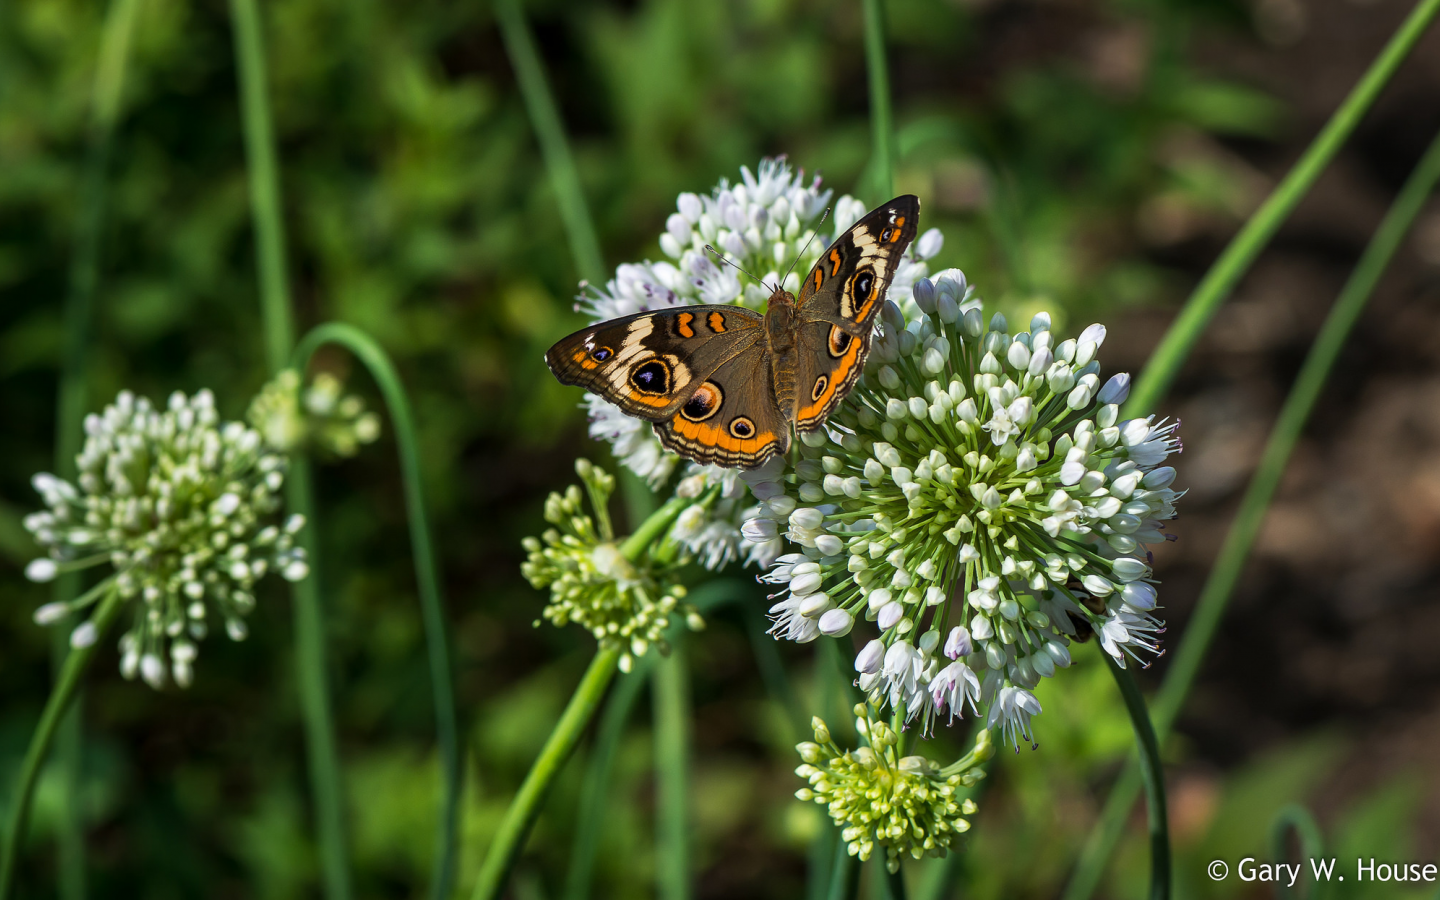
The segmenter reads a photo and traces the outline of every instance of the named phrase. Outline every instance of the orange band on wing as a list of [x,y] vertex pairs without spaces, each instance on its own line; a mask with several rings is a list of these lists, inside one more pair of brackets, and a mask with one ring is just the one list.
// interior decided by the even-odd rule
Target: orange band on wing
[[842,259],[838,252],[832,248],[829,253],[832,264],[832,269],[831,276],[837,275],[842,263]]
[[823,272],[818,266],[814,271],[814,276],[815,286],[814,291],[818,292],[821,288],[823,281]]
[[707,323],[710,330],[715,333],[723,333],[726,331],[725,324],[725,318],[722,312],[714,311],[709,314],[707,318]]
[[686,312],[679,315],[677,321],[677,330],[680,335],[685,338],[692,338],[696,335],[690,324],[695,318],[693,314]]
[[796,415],[796,420],[802,422],[815,418],[835,396],[837,391],[848,383],[851,372],[857,364],[860,352],[864,342],[858,338],[851,341],[849,350],[839,359],[825,389],[811,405],[801,408]]
[[700,422],[690,422],[680,417],[670,421],[670,427],[683,438],[706,447],[717,447],[730,452],[740,454],[753,454],[777,439],[773,432],[765,432],[748,439],[738,439],[729,434],[727,430]]
[[673,398],[667,395],[648,395],[635,391],[629,390],[626,395],[628,400],[637,403],[659,409],[668,406],[671,402]]
[[578,364],[586,370],[593,370],[599,367],[599,363],[595,361],[582,349],[576,351],[572,356],[572,361]]

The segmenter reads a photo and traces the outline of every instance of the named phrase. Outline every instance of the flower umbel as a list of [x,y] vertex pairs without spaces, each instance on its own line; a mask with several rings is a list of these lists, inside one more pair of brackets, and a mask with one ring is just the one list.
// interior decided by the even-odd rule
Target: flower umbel
[[[101,414],[85,419],[86,442],[77,459],[78,486],[43,472],[32,480],[49,509],[26,516],[25,526],[48,553],[26,567],[32,581],[49,581],[61,572],[109,563],[115,572],[89,593],[72,602],[47,604],[36,611],[36,621],[47,625],[87,606],[110,590],[139,599],[133,624],[120,640],[121,670],[128,679],[140,674],[153,687],[162,687],[168,672],[181,687],[191,684],[197,641],[205,637],[212,612],[221,618],[231,639],[242,640],[248,632],[244,619],[255,605],[254,584],[271,570],[294,582],[308,574],[304,551],[294,543],[304,519],[294,515],[282,525],[278,521],[286,457],[267,450],[259,433],[239,422],[220,423],[211,392],[203,389],[191,398],[176,391],[163,411],[125,391]],[[95,626],[86,621],[72,633],[72,643],[83,646],[96,640]]]
[[552,493],[545,503],[544,518],[554,526],[538,538],[528,537],[522,542],[529,555],[521,572],[536,589],[550,588],[551,598],[541,615],[559,627],[573,621],[590,631],[602,647],[621,649],[620,669],[629,673],[635,660],[654,646],[665,654],[669,648],[663,636],[673,613],[682,614],[691,630],[701,630],[705,623],[693,606],[682,602],[686,589],[669,575],[679,562],[665,550],[679,550],[674,544],[658,553],[645,553],[641,559],[629,559],[615,539],[606,506],[615,484],[614,477],[581,458],[575,467],[587,490],[594,516],[584,514],[581,490],[573,484],[564,494]]
[[888,700],[908,721],[918,716],[927,729],[937,714],[980,709],[1008,743],[1033,742],[1029,721],[1041,709],[1030,688],[1071,662],[1068,644],[1098,634],[1104,650],[1118,661],[1157,651],[1160,626],[1147,546],[1167,539],[1162,522],[1174,516],[1173,469],[1160,464],[1179,447],[1175,422],[1118,418],[1130,378],[1118,374],[1102,384],[1096,355],[1107,331],[1093,324],[1076,339],[1057,340],[1044,313],[1034,316],[1027,331],[1012,334],[1003,314],[984,320],[980,301],[957,269],[915,282],[909,315],[889,302],[863,377],[822,431],[804,436],[787,493],[766,499],[750,532],[782,529],[800,552],[782,556],[764,579],[788,589],[773,609],[776,634],[798,640],[848,633],[858,617],[876,623],[878,635],[856,661],[859,684],[877,705]]
[[324,372],[317,374],[308,387],[302,387],[300,372],[287,368],[266,384],[251,403],[246,418],[271,447],[289,453],[309,445],[325,454],[338,457],[350,457],[358,453],[360,445],[374,442],[380,434],[380,419],[374,412],[367,411],[360,396],[344,394],[342,382],[332,374]]
[[815,741],[801,743],[796,747],[804,763],[795,771],[811,785],[796,792],[797,798],[825,805],[847,843],[850,854],[867,861],[878,846],[884,850],[887,869],[896,872],[905,853],[916,859],[925,855],[944,856],[971,824],[965,817],[977,811],[973,800],[956,796],[961,789],[976,784],[986,773],[977,766],[994,754],[989,730],[979,731],[973,751],[952,765],[944,768],[921,755],[899,756],[900,738],[888,724],[873,719],[866,703],[855,706],[856,728],[867,744],[849,752],[839,749],[823,719],[812,719]]

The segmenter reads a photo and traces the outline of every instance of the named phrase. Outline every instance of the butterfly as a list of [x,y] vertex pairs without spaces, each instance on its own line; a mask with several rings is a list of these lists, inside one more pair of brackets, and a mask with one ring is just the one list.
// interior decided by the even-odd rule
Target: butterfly
[[918,231],[919,200],[904,194],[867,213],[823,252],[802,283],[798,297],[776,286],[763,316],[746,308],[729,305],[685,305],[618,318],[582,329],[553,344],[544,359],[559,382],[583,387],[638,418],[650,421],[662,445],[691,461],[752,469],[790,448],[791,432],[815,432],[848,393],[861,374],[870,346],[873,328],[902,255]]

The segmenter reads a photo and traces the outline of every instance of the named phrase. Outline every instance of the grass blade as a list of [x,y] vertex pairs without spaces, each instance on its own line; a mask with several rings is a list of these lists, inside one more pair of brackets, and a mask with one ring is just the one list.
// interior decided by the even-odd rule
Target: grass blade
[[874,180],[876,196],[871,199],[875,203],[882,203],[894,195],[894,126],[891,101],[891,92],[885,46],[886,36],[883,0],[862,0],[864,13],[865,47],[870,98],[870,115],[872,130],[872,150],[871,173]]
[[657,895],[663,900],[689,900],[691,893],[689,807],[690,704],[688,668],[682,645],[672,645],[671,655],[656,661],[652,674],[655,734]]

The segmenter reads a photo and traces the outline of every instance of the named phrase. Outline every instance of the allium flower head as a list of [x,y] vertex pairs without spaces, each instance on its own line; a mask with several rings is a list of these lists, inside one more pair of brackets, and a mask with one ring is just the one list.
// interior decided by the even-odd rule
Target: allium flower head
[[586,487],[595,516],[584,514],[581,490],[573,484],[564,494],[552,493],[545,503],[544,518],[554,526],[538,538],[528,537],[522,542],[529,555],[521,572],[536,589],[550,589],[550,601],[541,614],[558,627],[573,621],[590,631],[602,647],[622,650],[620,668],[629,673],[635,658],[643,656],[652,645],[668,653],[664,635],[673,614],[682,614],[691,630],[701,630],[705,625],[696,608],[683,602],[686,590],[668,574],[684,560],[652,552],[637,560],[628,559],[615,538],[605,505],[614,489],[614,477],[581,458],[575,467]]
[[888,871],[897,872],[902,857],[943,856],[971,825],[966,818],[977,810],[973,800],[956,796],[962,788],[973,785],[985,776],[978,765],[994,754],[989,731],[980,730],[973,750],[954,764],[944,768],[922,756],[898,756],[899,738],[887,724],[873,719],[866,704],[856,705],[856,727],[866,744],[848,753],[837,746],[824,722],[817,717],[813,721],[815,740],[796,746],[804,763],[795,771],[811,785],[796,792],[799,799],[824,805],[848,844],[849,853],[867,861],[878,846],[884,850]]
[[354,457],[361,445],[374,442],[380,434],[380,419],[374,412],[367,411],[363,400],[357,395],[345,394],[342,382],[332,374],[323,372],[316,375],[308,387],[302,387],[300,373],[287,368],[266,384],[252,402],[246,418],[271,447],[289,453],[309,446],[331,456]]
[[[128,678],[140,674],[155,688],[164,684],[167,668],[181,687],[191,683],[197,642],[206,635],[211,615],[218,615],[232,640],[242,640],[248,633],[244,619],[255,605],[254,584],[271,570],[294,582],[309,573],[303,549],[295,545],[295,535],[304,523],[299,515],[278,523],[286,458],[267,449],[259,433],[239,422],[220,423],[210,391],[203,390],[190,398],[176,391],[163,411],[125,391],[100,415],[87,416],[85,445],[77,458],[78,486],[44,472],[32,480],[49,509],[27,516],[24,524],[48,553],[26,567],[31,580],[48,581],[59,573],[109,563],[115,573],[78,601],[43,605],[34,616],[42,625],[58,621],[112,590],[138,601],[134,623],[120,640],[122,673]],[[95,639],[95,628],[87,621],[72,633],[72,643],[87,644]]]
[[1106,337],[1104,326],[1091,325],[1076,339],[1060,340],[1043,312],[1016,334],[998,312],[987,321],[963,274],[952,269],[915,283],[909,314],[888,303],[863,377],[821,432],[801,436],[800,456],[783,495],[767,499],[746,533],[780,529],[797,547],[764,577],[785,590],[773,611],[776,634],[798,640],[849,632],[858,618],[875,623],[874,649],[857,659],[858,682],[875,703],[888,702],[928,728],[937,714],[988,707],[988,723],[1013,744],[1033,740],[1028,721],[1041,709],[1030,689],[1070,662],[1069,641],[1098,634],[1104,650],[1118,661],[1157,651],[1156,595],[1146,546],[1165,540],[1162,522],[1174,516],[1173,468],[1160,466],[1179,447],[1175,424],[1150,417],[1120,421],[1119,408],[1129,390],[1128,375],[1102,382],[1096,353]]
[[[739,184],[724,179],[708,194],[681,193],[658,241],[664,260],[621,265],[605,286],[585,285],[576,306],[597,322],[645,311],[689,304],[737,304],[760,311],[784,272],[784,289],[797,293],[800,281],[826,247],[869,209],[864,203],[847,195],[835,201],[828,220],[821,221],[831,204],[832,191],[822,189],[819,175],[809,178],[782,159],[763,159],[755,172],[742,166]],[[662,448],[648,423],[628,416],[595,395],[587,395],[584,402],[591,416],[591,437],[612,442],[617,459],[656,487],[675,471],[680,459]],[[915,280],[927,272],[925,261],[940,251],[944,239],[934,228],[915,241],[897,269],[890,291],[893,296],[907,296]],[[704,248],[709,244],[760,281],[718,262]],[[701,467],[690,465],[687,475]]]

